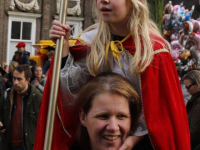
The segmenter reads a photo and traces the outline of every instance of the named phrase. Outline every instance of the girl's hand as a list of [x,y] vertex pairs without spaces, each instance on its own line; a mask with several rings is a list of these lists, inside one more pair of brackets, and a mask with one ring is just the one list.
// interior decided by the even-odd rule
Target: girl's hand
[[135,145],[134,140],[134,136],[128,136],[123,143],[119,150],[131,150]]
[[69,44],[70,32],[71,30],[69,25],[62,25],[59,21],[55,20],[53,22],[53,26],[51,28],[49,32],[49,37],[55,44],[56,42],[56,40],[62,38],[60,37],[64,36],[64,40],[63,51],[62,56],[64,57],[68,55],[69,49]]
[[143,136],[128,136],[124,141],[122,145],[119,149],[120,150],[129,150],[134,149],[132,148],[140,142],[140,141],[144,139],[145,135]]

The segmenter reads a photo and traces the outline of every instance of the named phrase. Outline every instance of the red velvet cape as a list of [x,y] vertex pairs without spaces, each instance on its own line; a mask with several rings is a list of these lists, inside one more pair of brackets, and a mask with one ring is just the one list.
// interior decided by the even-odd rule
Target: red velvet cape
[[[170,52],[160,51],[158,50],[163,49],[163,45],[158,42],[154,42],[153,47],[156,53],[152,62],[140,76],[141,78],[141,92],[145,118],[147,125],[151,142],[155,150],[190,150],[190,140],[189,129],[186,111],[180,84],[175,66],[172,58]],[[67,135],[62,128],[62,124],[58,118],[58,114],[56,112],[55,119],[54,131],[52,145],[52,150],[68,150],[74,142],[76,129],[77,129],[78,122],[73,113],[63,116],[62,111],[61,98],[58,92],[57,106],[58,105],[61,115],[61,117],[65,119],[64,125],[67,131],[71,134],[72,138]],[[43,150],[44,139],[46,124],[47,113],[50,91],[51,84],[52,70],[53,63],[51,63],[48,78],[46,83],[38,121],[36,136],[35,141],[34,150]],[[79,59],[86,56],[85,46],[76,46],[71,49],[71,53],[74,55],[75,59]],[[134,55],[134,51],[135,49],[132,37],[130,37],[125,41],[123,43],[124,48],[131,54]],[[162,39],[156,39],[163,43]]]

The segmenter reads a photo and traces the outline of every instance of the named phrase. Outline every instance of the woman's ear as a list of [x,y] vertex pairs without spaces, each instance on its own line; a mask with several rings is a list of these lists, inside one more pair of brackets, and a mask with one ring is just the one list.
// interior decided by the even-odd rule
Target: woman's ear
[[86,127],[86,115],[83,110],[82,108],[79,112],[79,118],[82,125]]

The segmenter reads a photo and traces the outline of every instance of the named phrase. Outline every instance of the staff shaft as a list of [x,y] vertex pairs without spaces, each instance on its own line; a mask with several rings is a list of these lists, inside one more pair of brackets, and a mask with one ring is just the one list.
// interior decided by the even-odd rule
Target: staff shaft
[[[49,103],[47,120],[46,127],[45,138],[44,142],[44,146],[43,150],[51,150],[53,133],[54,124],[56,107],[57,98],[58,92],[59,82],[61,63],[62,51],[63,47],[64,37],[61,37],[61,39],[58,39],[56,43],[56,48],[54,60],[53,69],[52,81],[51,88],[50,98]],[[66,22],[67,8],[68,0],[61,0],[60,6],[59,21],[64,25]]]

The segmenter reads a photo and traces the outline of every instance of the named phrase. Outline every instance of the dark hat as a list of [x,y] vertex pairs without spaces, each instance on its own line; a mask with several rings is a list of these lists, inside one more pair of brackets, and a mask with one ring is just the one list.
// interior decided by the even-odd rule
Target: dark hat
[[16,46],[17,48],[24,47],[27,45],[23,42],[19,42]]

